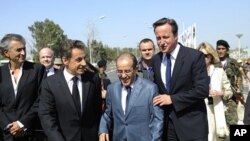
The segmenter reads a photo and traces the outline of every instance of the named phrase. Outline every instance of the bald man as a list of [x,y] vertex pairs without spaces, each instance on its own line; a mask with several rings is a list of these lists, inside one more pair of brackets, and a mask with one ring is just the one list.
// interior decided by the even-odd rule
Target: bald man
[[54,74],[57,70],[57,69],[53,67],[55,58],[54,55],[54,53],[52,49],[47,47],[43,48],[42,48],[39,53],[39,60],[41,64],[45,66],[46,70],[46,74],[45,74],[47,77]]

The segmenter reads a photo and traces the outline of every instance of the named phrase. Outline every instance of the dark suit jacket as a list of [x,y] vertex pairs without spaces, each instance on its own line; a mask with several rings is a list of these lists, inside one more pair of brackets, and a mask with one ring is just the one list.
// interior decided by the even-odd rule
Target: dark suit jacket
[[250,93],[249,91],[247,98],[245,106],[244,122],[245,125],[250,125]]
[[[166,119],[167,122],[169,116],[171,117],[178,137],[181,140],[190,140],[194,139],[208,136],[208,123],[207,118],[206,107],[204,102],[204,98],[208,97],[209,85],[209,79],[207,73],[204,56],[199,51],[180,45],[180,49],[178,54],[172,74],[171,82],[171,86],[169,94],[171,95],[172,105],[166,106],[165,105]],[[161,71],[160,73],[162,58],[163,54],[160,52],[153,57],[153,69],[155,73],[154,81],[158,86],[160,94],[168,94],[165,87],[161,77]]]
[[83,96],[82,103],[83,107],[82,116],[78,114],[76,107],[75,107],[73,99],[62,70],[44,80],[41,89],[41,93],[39,105],[39,115],[41,122],[43,128],[49,140],[50,141],[98,141],[98,130],[101,113],[101,91],[100,80],[98,76],[93,73],[86,71],[82,76],[82,81],[83,89],[82,87]]
[[[8,64],[5,65],[0,68],[0,126],[2,130],[10,123],[14,121],[19,120],[24,126],[26,128],[31,129],[29,128],[34,128],[35,123],[39,122],[37,113],[38,107],[38,101],[36,101],[38,96],[39,87],[44,73],[44,68],[43,66],[39,64],[35,64],[27,61],[25,61],[23,65],[22,75],[19,81],[17,93],[15,98],[15,96],[14,89],[12,83],[11,76]],[[13,138],[8,134],[3,134],[6,135],[4,139],[9,138]]]

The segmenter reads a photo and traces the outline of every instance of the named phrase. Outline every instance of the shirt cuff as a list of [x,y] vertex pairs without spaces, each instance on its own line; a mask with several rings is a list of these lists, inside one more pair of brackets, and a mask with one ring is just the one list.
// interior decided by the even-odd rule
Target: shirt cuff
[[20,128],[23,128],[25,126],[19,121],[17,121],[18,124]]

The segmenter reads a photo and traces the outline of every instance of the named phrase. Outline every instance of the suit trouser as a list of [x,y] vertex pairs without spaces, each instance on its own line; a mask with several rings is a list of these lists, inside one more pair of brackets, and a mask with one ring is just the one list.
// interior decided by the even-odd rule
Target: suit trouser
[[[180,140],[177,136],[174,126],[173,122],[170,117],[167,124],[167,138],[166,136],[167,140],[165,141],[180,141]],[[206,138],[201,138],[193,140],[191,141],[208,141],[208,137],[204,137]]]

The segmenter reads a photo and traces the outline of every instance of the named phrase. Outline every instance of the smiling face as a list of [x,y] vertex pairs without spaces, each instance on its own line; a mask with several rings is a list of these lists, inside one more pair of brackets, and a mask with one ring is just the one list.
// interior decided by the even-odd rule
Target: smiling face
[[63,57],[63,64],[65,65],[66,69],[70,74],[75,75],[80,75],[84,73],[86,69],[87,65],[85,59],[86,55],[84,51],[84,50],[77,48],[75,48],[73,49],[72,50],[71,56],[72,57],[68,58]]
[[170,53],[174,50],[177,44],[177,39],[178,41],[177,33],[176,35],[172,32],[172,28],[171,25],[170,25],[166,23],[167,24],[160,25],[155,28],[155,33],[158,46],[160,48],[161,52],[169,54]]
[[135,68],[133,68],[133,61],[130,57],[126,56],[125,56],[121,58],[118,58],[116,65],[117,67],[117,71],[118,77],[120,80],[123,86],[129,86],[135,81],[137,69]]
[[4,55],[11,61],[9,62],[12,62],[16,64],[21,64],[25,61],[26,55],[26,48],[25,46],[21,41],[11,40],[9,44],[9,49],[7,49],[4,51]]
[[40,51],[39,55],[39,59],[40,63],[44,65],[46,68],[47,69],[51,68],[53,66],[54,62],[54,58],[53,51],[49,48],[44,48]]

